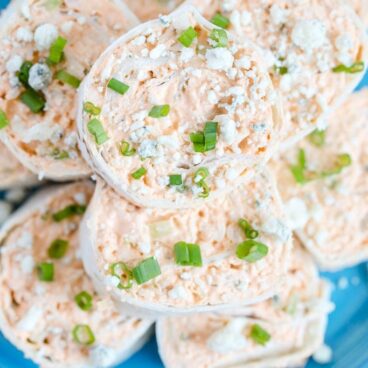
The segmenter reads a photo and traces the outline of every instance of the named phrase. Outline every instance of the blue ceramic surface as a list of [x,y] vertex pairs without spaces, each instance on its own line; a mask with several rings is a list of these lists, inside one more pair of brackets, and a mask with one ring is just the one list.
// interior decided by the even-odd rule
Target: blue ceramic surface
[[[331,280],[336,287],[333,293],[333,301],[336,306],[336,310],[330,315],[326,338],[326,342],[333,350],[333,362],[322,366],[318,364],[311,359],[306,368],[368,368],[368,264],[366,263],[358,266],[335,273],[324,273],[323,276]],[[164,368],[158,355],[156,342],[154,336],[144,348],[127,361],[116,368]],[[37,366],[25,359],[21,353],[8,342],[4,338],[0,332],[0,368],[34,368]],[[0,10],[7,5],[8,1],[4,0],[0,0]],[[360,87],[368,86],[368,73]],[[347,282],[347,287],[341,288]]]

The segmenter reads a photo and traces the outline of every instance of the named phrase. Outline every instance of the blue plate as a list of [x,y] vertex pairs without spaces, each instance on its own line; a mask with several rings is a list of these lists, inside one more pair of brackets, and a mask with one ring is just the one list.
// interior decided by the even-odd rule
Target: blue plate
[[[307,368],[368,368],[368,264],[367,263],[336,273],[323,273],[322,276],[331,280],[335,287],[333,294],[333,301],[336,306],[335,311],[330,315],[326,339],[326,344],[332,348],[333,352],[333,360],[330,364],[322,365],[318,364],[311,359],[308,363]],[[144,367],[155,368],[163,368],[163,364],[160,360],[157,350],[157,346],[154,336],[146,346],[127,361],[116,368],[140,368]],[[0,333],[0,368],[33,368],[38,367],[30,361],[25,359],[22,353],[10,344]],[[6,0],[0,0],[0,10],[10,2]],[[368,86],[368,73],[360,87]]]

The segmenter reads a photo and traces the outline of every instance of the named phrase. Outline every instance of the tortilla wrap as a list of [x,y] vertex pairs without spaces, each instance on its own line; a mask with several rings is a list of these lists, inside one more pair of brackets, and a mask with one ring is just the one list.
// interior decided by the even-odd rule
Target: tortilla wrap
[[[80,213],[56,222],[54,215],[71,204],[81,207],[86,206],[93,192],[94,186],[88,182],[80,182],[71,185],[55,187],[41,191],[15,213],[2,227],[0,235],[1,254],[0,263],[0,327],[3,334],[8,339],[29,358],[42,367],[73,368],[110,367],[121,362],[140,348],[147,339],[150,333],[151,321],[128,318],[118,312],[110,298],[101,296],[96,293],[90,280],[85,273],[80,257],[78,238],[78,228],[81,217]],[[79,325],[89,326],[95,339],[89,346],[86,341],[75,341],[74,328]],[[54,264],[54,276],[51,282],[41,281],[35,269],[43,262]],[[48,248],[56,239],[68,242],[66,254],[59,259],[54,259]],[[75,297],[83,291],[88,293],[92,299],[92,307],[87,310],[78,307]]]
[[[314,256],[322,268],[332,270],[348,267],[368,259],[368,172],[367,168],[368,156],[367,138],[368,134],[368,90],[366,89],[351,95],[345,103],[331,116],[327,130],[323,133],[314,133],[292,149],[284,153],[281,159],[273,161],[270,165],[275,172],[281,194],[286,206],[290,227],[295,230],[302,243]],[[304,169],[301,163],[301,154],[304,155]]]
[[[81,227],[81,239],[83,259],[86,270],[99,290],[110,293],[123,312],[135,315],[144,315],[161,316],[165,314],[177,314],[214,311],[241,305],[248,305],[265,299],[275,294],[283,282],[288,265],[291,247],[291,235],[289,230],[284,224],[283,209],[273,182],[266,173],[262,173],[248,183],[236,189],[226,197],[192,209],[178,211],[136,207],[120,197],[102,181],[98,181],[95,193]],[[133,279],[131,285],[126,289],[120,287],[119,276],[112,272],[113,265],[123,261],[127,269],[132,269],[151,256],[155,259],[161,270],[161,275],[140,285]],[[238,222],[241,218],[245,219],[259,232],[257,240],[268,247],[268,254],[253,263],[237,257],[236,252],[238,244],[247,239]],[[203,263],[202,267],[182,266],[176,263],[173,246],[180,241],[199,245]]]
[[367,37],[364,25],[345,1],[327,0],[322,1],[310,0],[293,2],[291,7],[289,1],[279,0],[237,0],[231,1],[209,0],[188,0],[208,19],[212,19],[218,12],[229,20],[228,30],[242,37],[248,37],[264,48],[264,55],[268,62],[269,72],[276,89],[280,91],[282,96],[286,122],[288,129],[285,129],[284,142],[280,148],[284,150],[291,146],[318,127],[324,127],[331,112],[345,100],[360,82],[365,73],[368,57]]
[[[78,126],[80,146],[83,156],[100,176],[123,197],[137,205],[161,208],[190,208],[219,197],[236,185],[249,179],[256,167],[263,165],[277,148],[283,125],[282,111],[268,74],[259,55],[259,48],[246,40],[240,45],[232,35],[215,27],[200,16],[194,8],[183,6],[169,16],[143,24],[124,35],[107,49],[95,64],[84,81],[79,93]],[[209,171],[205,188],[194,181],[196,171],[205,166]],[[196,34],[190,47],[184,47],[177,38],[187,30]],[[91,114],[83,108],[88,101],[100,110],[99,116]],[[120,93],[107,86],[116,80],[125,87]],[[180,186],[170,184],[170,175],[180,176]],[[216,47],[216,34],[222,36],[221,43],[228,47]],[[203,137],[203,143],[196,144],[193,135]],[[194,50],[195,46],[201,50],[197,55]]]
[[[281,294],[274,298],[252,306],[225,314],[205,314],[177,317],[162,318],[157,322],[156,331],[160,355],[166,368],[188,368],[194,366],[200,368],[218,367],[225,368],[235,367],[250,368],[271,368],[300,367],[318,348],[323,342],[327,321],[327,316],[332,307],[329,301],[330,291],[329,285],[318,277],[318,272],[309,255],[297,248],[294,254],[286,283]],[[270,334],[270,340],[263,345],[252,339],[251,334],[252,327],[256,324]]]
[[[0,62],[0,82],[1,88],[0,109],[8,121],[8,125],[1,124],[0,138],[16,158],[26,167],[39,176],[59,181],[64,181],[88,176],[92,172],[82,158],[78,148],[75,119],[76,90],[81,80],[102,51],[119,35],[138,23],[136,18],[120,0],[94,0],[90,1],[70,0],[14,0],[2,14],[0,22],[1,49]],[[63,39],[67,42],[62,51],[50,61],[51,50],[55,43]],[[25,72],[26,60],[31,63]]]

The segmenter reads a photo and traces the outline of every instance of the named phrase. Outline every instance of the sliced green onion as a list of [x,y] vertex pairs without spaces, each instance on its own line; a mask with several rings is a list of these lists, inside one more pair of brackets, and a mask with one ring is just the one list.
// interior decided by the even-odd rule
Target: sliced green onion
[[51,244],[48,250],[48,254],[50,258],[55,259],[61,259],[65,255],[67,251],[69,246],[69,242],[67,240],[59,239],[55,239]]
[[107,134],[104,129],[101,121],[95,118],[91,120],[90,120],[87,125],[88,131],[94,136],[96,144],[100,145],[106,142],[109,138]]
[[7,117],[5,112],[1,109],[0,110],[0,129],[2,129],[9,125],[9,121]]
[[132,270],[128,268],[126,264],[122,262],[117,262],[119,263],[115,263],[110,266],[110,271],[112,275],[118,277],[120,281],[117,287],[120,289],[130,289],[133,285],[133,281],[132,283],[133,277]]
[[150,233],[151,237],[154,239],[159,239],[168,235],[171,234],[171,233],[173,229],[172,229],[170,221],[158,221],[160,222],[153,223],[149,225]]
[[170,186],[176,186],[181,185],[183,184],[182,175],[180,174],[172,174],[174,175],[169,175],[169,182]]
[[338,165],[339,167],[344,168],[350,166],[352,163],[352,159],[350,155],[346,153],[338,155],[337,159]]
[[300,184],[304,184],[308,181],[305,175],[306,165],[307,167],[306,158],[306,157],[304,149],[299,149],[298,153],[298,157],[297,164],[290,167],[291,172],[294,177],[295,181]]
[[160,275],[161,273],[160,267],[157,261],[154,257],[151,257],[141,262],[132,270],[133,276],[136,281],[139,285],[144,283]]
[[179,42],[185,47],[190,47],[194,40],[198,35],[194,28],[190,26],[186,30],[182,32],[178,39]]
[[194,151],[197,152],[201,152],[201,153],[205,152],[205,141],[204,134],[201,132],[198,132],[194,133],[190,133],[190,139],[193,144]]
[[204,147],[205,151],[209,151],[215,149],[217,141],[217,133],[218,123],[216,122],[206,122],[204,130],[204,141],[205,139]]
[[271,335],[259,325],[258,324],[254,324],[251,329],[250,333],[250,337],[251,337],[253,341],[260,345],[266,345],[269,340],[271,339]]
[[169,114],[170,110],[170,106],[167,104],[163,105],[156,105],[152,107],[149,113],[149,116],[153,118],[160,118],[165,117]]
[[138,180],[142,178],[147,172],[147,170],[143,167],[141,167],[131,174],[134,179]]
[[307,183],[308,181],[308,180],[305,176],[305,169],[299,166],[295,165],[290,167],[291,172],[294,178],[297,183],[302,185]]
[[333,68],[332,71],[335,73],[345,73],[352,74],[359,73],[363,72],[365,67],[365,63],[363,61],[360,61],[356,62],[350,66],[347,66],[343,64],[341,64]]
[[174,248],[175,260],[177,264],[184,266],[189,266],[202,267],[202,260],[201,251],[199,245],[182,242],[179,242],[175,244]]
[[39,280],[45,282],[52,282],[54,279],[54,267],[53,263],[50,263],[44,262],[37,265],[37,271]]
[[16,74],[17,77],[21,84],[25,86],[27,89],[29,86],[28,82],[29,78],[29,74],[30,70],[33,65],[34,64],[30,61],[25,61],[21,66],[19,71]]
[[74,88],[78,88],[80,86],[81,80],[64,70],[61,70],[56,73],[55,78],[56,79],[60,81],[69,85]]
[[86,210],[86,206],[77,204],[72,204],[57,212],[52,215],[53,220],[56,222],[60,222],[66,219],[76,215],[82,215],[84,214]]
[[93,307],[93,297],[87,292],[85,291],[83,291],[76,295],[74,299],[76,303],[79,307],[81,309],[84,311],[88,311],[89,310]]
[[292,294],[289,299],[287,305],[284,309],[287,313],[291,315],[295,315],[295,313],[296,313],[299,301],[300,301],[298,295],[294,294]]
[[346,153],[342,154],[339,154],[336,158],[334,166],[332,169],[323,171],[321,172],[320,177],[323,178],[327,177],[341,173],[343,169],[351,165],[352,163],[352,159],[350,155]]
[[57,64],[62,60],[63,56],[63,51],[67,43],[67,41],[64,37],[59,36],[53,43],[50,48],[50,52],[49,54],[48,61],[52,64]]
[[326,133],[326,131],[325,130],[321,130],[315,129],[310,135],[309,133],[308,139],[314,146],[319,147],[323,147],[325,143]]
[[51,156],[57,160],[62,160],[70,158],[68,151],[64,150],[61,151],[59,148],[56,148],[52,151]]
[[108,89],[109,88],[122,95],[123,95],[128,91],[130,87],[122,82],[114,78],[113,78],[109,81],[108,85]]
[[226,47],[228,43],[228,36],[226,31],[222,29],[213,29],[210,34],[209,38],[213,41],[213,45],[212,46],[216,48],[219,47]]
[[288,73],[288,67],[284,66],[276,66],[275,64],[274,68],[275,72],[276,72],[280,75],[284,75]]
[[298,153],[298,164],[301,168],[305,169],[307,165],[306,160],[306,156],[305,151],[304,149],[300,149]]
[[250,239],[243,242],[238,245],[236,250],[236,254],[239,259],[245,260],[250,263],[253,263],[267,256],[268,252],[268,247],[264,244]]
[[210,193],[210,189],[208,185],[205,181],[205,179],[209,176],[209,172],[207,168],[203,167],[200,167],[194,174],[193,180],[195,184],[201,188],[202,188],[202,192],[198,195],[201,198],[206,198],[208,197]]
[[203,181],[203,182],[198,183],[198,186],[202,188],[202,192],[198,195],[198,197],[203,198],[208,198],[210,194],[210,189],[207,183]]
[[209,170],[205,167],[201,167],[195,172],[194,177],[194,182],[197,183],[203,182],[209,175]]
[[344,168],[348,167],[352,164],[352,160],[350,155],[346,153],[341,154],[337,156],[334,165],[331,169],[324,170],[320,172],[314,171],[308,171],[306,166],[306,159],[304,150],[300,149],[298,155],[298,163],[290,167],[291,172],[293,175],[296,182],[303,185],[309,182],[317,179],[321,179],[335,175],[340,174]]
[[216,13],[212,18],[210,21],[217,26],[225,29],[229,28],[230,22],[229,18],[226,17],[220,13]]
[[120,153],[124,156],[131,156],[135,154],[136,153],[136,149],[132,148],[129,143],[130,142],[124,141],[122,141],[120,145]]
[[215,149],[217,142],[217,135],[218,123],[211,121],[205,123],[205,127],[203,132],[190,133],[190,139],[193,144],[194,150],[196,152],[206,152]]
[[47,10],[54,10],[60,6],[61,0],[46,0],[44,4],[44,6],[45,6]]
[[20,100],[34,113],[39,113],[43,111],[45,107],[46,101],[43,96],[32,89],[29,88],[24,92],[20,95]]
[[247,238],[252,240],[258,237],[259,236],[259,232],[254,229],[249,223],[247,220],[243,219],[239,219],[238,223],[241,228],[244,232]]
[[83,106],[84,106],[84,111],[92,115],[99,115],[101,112],[101,108],[95,105],[91,102],[87,101],[88,102],[85,102]]
[[74,327],[72,334],[74,341],[78,343],[79,344],[88,346],[92,345],[95,341],[95,337],[91,329],[88,325],[83,324],[79,324]]

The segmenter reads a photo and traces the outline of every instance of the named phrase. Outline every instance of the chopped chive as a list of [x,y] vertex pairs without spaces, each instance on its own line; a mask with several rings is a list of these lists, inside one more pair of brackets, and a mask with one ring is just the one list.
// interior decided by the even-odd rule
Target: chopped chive
[[84,103],[83,108],[84,106],[84,111],[92,115],[99,115],[101,112],[101,108],[95,105],[91,102],[88,101]]
[[280,75],[284,75],[288,73],[288,67],[284,66],[276,66],[275,64],[274,68],[275,72],[276,72]]
[[249,223],[247,220],[243,219],[239,219],[238,223],[241,228],[244,232],[247,238],[252,240],[258,237],[259,236],[259,232],[254,229]]
[[153,118],[160,118],[165,117],[169,114],[170,110],[170,106],[167,104],[163,105],[156,105],[152,107],[148,115]]
[[350,66],[347,66],[343,64],[341,64],[333,68],[332,71],[335,73],[345,73],[352,74],[359,73],[363,72],[365,67],[365,63],[363,61],[360,61],[356,62]]
[[180,174],[172,174],[174,175],[169,175],[169,182],[170,186],[176,186],[181,185],[183,184],[182,175]]
[[79,324],[74,327],[72,334],[74,341],[78,343],[79,344],[88,346],[92,345],[95,341],[95,337],[91,329],[88,325],[84,324]]
[[69,242],[67,240],[59,239],[55,239],[51,244],[48,250],[48,254],[50,258],[55,259],[61,259],[65,255],[67,251],[69,246]]
[[103,127],[103,126],[100,120],[99,120],[95,118],[91,120],[90,120],[87,125],[88,131],[94,136],[96,144],[100,145],[106,142],[109,138]]
[[198,152],[202,153],[205,152],[205,141],[204,134],[201,132],[198,132],[194,133],[190,133],[190,139],[193,144],[194,151],[198,153]]
[[193,266],[198,267],[202,266],[202,260],[201,251],[199,245],[195,244],[191,244],[183,242],[179,242],[174,245],[175,260],[178,265],[187,266]]
[[108,89],[109,88],[122,95],[123,95],[128,91],[130,87],[122,82],[114,78],[113,78],[109,81],[108,85]]
[[213,122],[209,121],[211,122],[206,122],[204,130],[204,147],[205,151],[209,151],[215,149],[217,142],[217,130],[218,124],[217,122]]
[[56,222],[60,222],[66,219],[76,215],[82,215],[84,214],[86,210],[86,206],[77,204],[72,204],[57,212],[52,215],[53,220]]
[[78,88],[80,86],[81,80],[78,78],[69,73],[65,70],[61,70],[56,73],[55,78],[56,79],[60,81],[69,85],[74,88]]
[[37,265],[37,271],[39,280],[45,282],[52,282],[54,279],[54,267],[53,263],[50,263],[44,262]]
[[230,23],[230,22],[229,18],[226,17],[220,13],[216,13],[212,18],[210,21],[217,26],[223,28],[223,29],[227,29],[229,27]]
[[29,87],[28,81],[29,79],[29,74],[30,70],[33,65],[34,64],[30,61],[24,61],[20,68],[20,69],[16,74],[17,77],[21,84],[27,88]]
[[32,89],[29,88],[24,92],[20,95],[20,100],[34,113],[39,113],[43,111],[45,107],[46,101],[43,96]]
[[134,278],[139,285],[144,283],[160,275],[161,273],[160,267],[157,261],[154,257],[149,257],[151,258],[146,259],[138,264],[139,265],[132,269],[133,276]]
[[64,150],[61,151],[59,148],[56,148],[52,151],[51,156],[57,160],[62,160],[70,158],[68,151]]
[[253,263],[265,257],[268,253],[268,247],[264,244],[250,239],[241,243],[237,246],[236,253],[237,257],[240,259],[248,261],[249,263]]
[[315,129],[310,135],[309,133],[308,139],[314,146],[319,147],[323,147],[325,143],[326,130],[321,130]]
[[210,34],[209,38],[213,41],[211,44],[212,46],[216,48],[219,47],[226,47],[228,43],[228,38],[227,33],[225,30],[221,29],[213,29]]
[[2,129],[9,125],[9,121],[7,117],[5,112],[1,109],[0,110],[0,129]]
[[130,146],[129,142],[125,141],[122,141],[120,145],[120,153],[124,156],[132,156],[136,153],[136,149]]
[[271,339],[271,335],[259,325],[258,324],[254,324],[251,329],[250,333],[250,337],[251,337],[253,341],[260,345],[266,345],[269,340]]
[[87,311],[91,309],[93,305],[93,296],[88,293],[89,292],[83,291],[76,295],[74,299],[76,303],[79,307],[81,309],[84,311]]
[[112,275],[118,277],[120,281],[118,285],[116,286],[120,289],[130,289],[133,285],[132,281],[133,277],[132,270],[128,268],[126,264],[122,262],[117,262],[119,263],[115,263],[110,266],[110,271]]
[[190,47],[194,40],[198,35],[194,28],[190,26],[186,30],[182,32],[178,39],[179,42],[185,47]]
[[50,48],[50,52],[49,54],[48,61],[52,64],[57,64],[62,60],[63,56],[63,51],[67,43],[67,41],[64,37],[59,36],[53,43]]
[[137,180],[141,179],[147,172],[147,170],[143,167],[141,167],[131,174],[132,177]]

